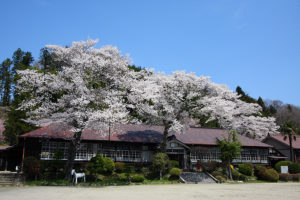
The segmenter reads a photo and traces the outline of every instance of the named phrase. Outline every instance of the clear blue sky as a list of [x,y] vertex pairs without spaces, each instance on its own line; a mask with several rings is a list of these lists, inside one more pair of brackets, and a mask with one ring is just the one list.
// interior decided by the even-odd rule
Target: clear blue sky
[[47,44],[70,45],[72,41],[85,40],[89,37],[93,39],[100,38],[99,46],[109,44],[117,46],[124,54],[128,53],[136,65],[153,68],[157,71],[163,71],[167,73],[177,70],[193,71],[198,75],[210,76],[214,82],[227,84],[233,91],[238,84],[249,94],[256,98],[261,95],[263,99],[277,99],[300,106],[300,0],[250,0],[246,1],[230,0],[225,1],[197,0],[157,0],[118,0],[86,0],[82,1],[70,0],[0,0],[0,11],[0,60],[10,57],[15,50],[20,47],[23,51],[31,51],[37,60],[39,54],[39,50]]

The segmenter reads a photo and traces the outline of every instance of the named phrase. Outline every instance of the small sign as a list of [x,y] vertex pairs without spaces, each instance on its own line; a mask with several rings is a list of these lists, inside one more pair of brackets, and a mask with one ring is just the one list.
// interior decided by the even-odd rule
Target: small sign
[[284,174],[288,173],[288,166],[281,166],[281,173]]

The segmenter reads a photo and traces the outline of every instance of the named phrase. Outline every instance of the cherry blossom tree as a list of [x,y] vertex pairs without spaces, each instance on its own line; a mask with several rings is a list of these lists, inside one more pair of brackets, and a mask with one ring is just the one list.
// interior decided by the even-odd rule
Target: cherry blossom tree
[[231,90],[225,85],[210,83],[207,89],[207,95],[198,102],[203,105],[202,111],[204,116],[205,115],[211,116],[208,121],[217,119],[221,127],[228,130],[236,130],[238,134],[245,135],[249,137],[260,139],[266,137],[268,133],[278,133],[278,127],[275,122],[275,118],[271,117],[262,117],[261,112],[262,108],[258,104],[254,103],[247,103],[239,99],[239,95]]
[[47,48],[52,54],[56,62],[61,63],[61,70],[56,73],[45,73],[38,70],[30,70],[18,71],[21,78],[18,82],[17,86],[20,92],[28,94],[28,98],[22,102],[20,109],[26,110],[29,117],[29,121],[39,126],[46,119],[55,122],[61,122],[71,127],[74,135],[70,143],[66,178],[70,179],[70,172],[72,168],[75,157],[75,151],[79,144],[82,132],[86,129],[94,128],[100,130],[115,122],[122,123],[126,123],[128,118],[128,110],[129,102],[125,102],[124,97],[132,85],[132,79],[135,79],[135,73],[128,69],[129,60],[126,56],[122,56],[116,47],[109,46],[105,46],[98,49],[94,47],[98,40],[89,40],[85,42],[73,42],[71,47],[62,47],[54,45],[48,45]]
[[[168,135],[173,132],[184,132],[192,123],[194,116],[204,116],[209,117],[208,121],[214,120],[218,120],[219,125],[226,130],[235,130],[240,134],[252,137],[261,138],[265,136],[270,132],[276,132],[278,128],[274,118],[260,117],[261,107],[257,104],[244,102],[239,99],[239,95],[231,90],[226,86],[211,82],[209,77],[197,76],[192,73],[187,74],[183,71],[176,71],[171,75],[167,75],[160,73],[152,73],[145,76],[135,84],[140,89],[136,92],[144,95],[134,95],[134,98],[128,97],[132,102],[139,102],[134,104],[137,112],[143,116],[147,123],[162,125],[164,126],[163,138],[161,144],[161,150],[165,152],[166,143]],[[133,99],[138,97],[140,99]]]
[[[135,84],[137,91],[135,91],[133,96],[129,95],[128,98],[135,106],[138,113],[143,116],[147,123],[162,125],[164,126],[163,137],[161,144],[161,150],[164,151],[166,146],[167,137],[170,132],[182,132],[189,127],[193,115],[197,114],[201,114],[201,110],[202,104],[199,104],[197,100],[199,100],[206,95],[206,88],[210,78],[202,76],[200,78],[193,73],[188,74],[183,71],[177,71],[170,75],[166,75],[162,73],[149,73],[148,76],[145,76]],[[136,95],[137,92],[141,95]]]

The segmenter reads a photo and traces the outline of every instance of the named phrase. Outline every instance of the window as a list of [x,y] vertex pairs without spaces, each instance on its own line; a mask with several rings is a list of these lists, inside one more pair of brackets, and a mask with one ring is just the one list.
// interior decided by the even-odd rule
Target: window
[[46,141],[42,142],[42,145],[40,159],[43,160],[50,160],[54,159],[54,156],[56,152],[61,151],[63,154],[62,159],[67,159],[68,152],[68,148],[69,144],[64,142],[51,142]]

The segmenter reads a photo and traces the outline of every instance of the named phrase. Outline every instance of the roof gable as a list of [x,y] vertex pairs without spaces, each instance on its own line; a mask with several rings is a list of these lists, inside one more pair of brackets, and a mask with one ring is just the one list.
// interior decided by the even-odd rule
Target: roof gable
[[[289,146],[289,141],[288,139],[284,140],[284,136],[279,134],[270,134],[262,141],[266,141],[268,139],[272,139],[281,143],[289,147],[290,145]],[[300,149],[300,135],[298,135],[296,136],[296,140],[297,141],[293,140],[292,145],[292,147],[296,149]]]

